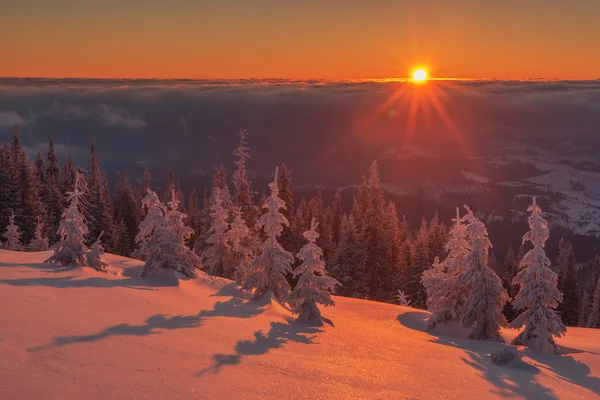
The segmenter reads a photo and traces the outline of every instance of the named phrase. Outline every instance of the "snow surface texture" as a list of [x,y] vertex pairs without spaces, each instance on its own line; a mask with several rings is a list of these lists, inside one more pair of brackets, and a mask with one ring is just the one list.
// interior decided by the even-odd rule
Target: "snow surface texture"
[[[168,280],[138,278],[143,262],[107,254],[102,257],[109,265],[107,274],[88,268],[64,267],[42,263],[52,254],[0,251],[0,399],[312,399],[489,399],[498,398],[557,399],[600,399],[600,330],[570,327],[566,336],[557,340],[564,355],[540,355],[521,347],[522,362],[496,366],[489,355],[510,346],[496,342],[467,340],[468,330],[457,326],[439,326],[428,332],[424,331],[429,313],[407,307],[333,296],[337,306],[321,310],[336,325],[317,327],[293,322],[294,316],[270,297],[250,303],[230,281],[201,274],[192,280],[174,272]],[[504,339],[509,343],[519,331],[503,330]]]

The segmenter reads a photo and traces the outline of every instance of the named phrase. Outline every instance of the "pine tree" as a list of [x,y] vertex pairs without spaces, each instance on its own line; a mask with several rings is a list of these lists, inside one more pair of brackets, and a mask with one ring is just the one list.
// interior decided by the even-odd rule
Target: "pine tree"
[[342,284],[339,294],[359,298],[363,298],[367,295],[368,277],[365,269],[364,256],[364,252],[359,243],[356,228],[351,217],[343,216],[339,241],[336,250],[332,263],[331,275]]
[[458,280],[465,270],[465,260],[470,251],[470,246],[467,240],[465,221],[459,214],[459,209],[457,206],[456,211],[456,216],[453,220],[453,225],[449,233],[449,239],[444,248],[448,253],[447,257],[441,262],[439,268],[443,271],[445,275],[442,282],[428,293],[428,308],[432,313],[428,323],[428,330],[441,323],[449,321],[458,321],[461,319],[467,299],[468,287],[460,283]]
[[116,228],[113,216],[112,203],[104,175],[101,171],[94,141],[92,141],[90,155],[87,180],[88,186],[88,197],[87,202],[89,205],[89,216],[88,221],[89,237],[94,240],[99,237],[101,232],[103,232],[105,242],[110,250],[112,251],[116,240],[115,235]]
[[406,290],[407,295],[411,298],[413,307],[425,309],[426,307],[427,295],[421,281],[422,275],[424,271],[431,267],[429,243],[429,231],[427,221],[423,217],[419,230],[417,231],[415,239],[412,245],[413,252],[407,273]]
[[253,258],[254,238],[253,233],[248,227],[245,221],[240,207],[234,207],[232,216],[233,220],[227,233],[227,238],[231,246],[232,258],[232,263],[234,270],[234,275],[235,279],[239,284],[243,285],[247,278],[248,272],[248,268]]
[[104,248],[101,242],[101,238],[104,233],[101,232],[95,241],[90,248],[90,249],[86,256],[88,266],[95,269],[99,271],[106,271],[108,266],[101,258],[104,253]]
[[255,289],[254,299],[261,299],[267,292],[271,291],[278,301],[283,302],[290,292],[290,286],[286,279],[285,274],[292,272],[291,266],[294,261],[293,255],[282,248],[278,241],[284,226],[288,227],[289,223],[279,210],[286,207],[284,201],[279,198],[279,190],[277,181],[278,169],[276,167],[274,181],[269,186],[271,193],[262,206],[268,211],[260,217],[257,223],[259,227],[264,228],[267,238],[261,246],[259,256],[249,265],[248,278],[244,286],[246,290]]
[[300,266],[294,270],[293,276],[299,278],[296,286],[286,301],[292,306],[293,313],[299,314],[298,321],[316,322],[322,324],[323,318],[317,305],[331,306],[335,305],[330,293],[334,291],[336,285],[340,284],[337,280],[327,275],[326,266],[323,260],[323,250],[315,244],[319,235],[316,231],[318,224],[313,216],[310,230],[304,233],[304,237],[309,242],[298,252],[298,258],[303,262]]
[[377,300],[389,300],[394,296],[395,292],[393,282],[390,278],[393,274],[393,269],[389,264],[389,250],[386,244],[386,219],[383,195],[380,185],[379,175],[377,162],[375,161],[371,164],[368,185],[368,196],[369,202],[368,211],[364,219],[366,223],[364,230],[363,242],[366,253],[365,263],[370,272],[369,293],[369,298]]
[[[519,261],[517,261],[517,256],[511,247],[510,247],[505,257],[503,271],[502,270],[503,275],[499,275],[503,281],[503,286],[511,299],[515,297],[519,289],[519,287],[512,284],[514,278],[518,272],[519,265]],[[509,322],[517,318],[518,312],[514,308],[512,302],[507,302],[504,307],[503,312]]]
[[202,261],[195,253],[188,249],[185,243],[192,233],[191,228],[185,226],[183,222],[185,215],[178,210],[179,205],[173,190],[172,192],[172,199],[162,215],[162,210],[158,213],[154,230],[147,243],[148,252],[148,256],[141,274],[142,277],[156,274],[160,269],[169,268],[179,272],[189,277],[196,277],[196,270],[202,268]]
[[24,251],[24,248],[21,242],[21,233],[18,226],[15,223],[15,217],[13,213],[9,217],[9,223],[6,228],[5,233],[2,235],[5,240],[4,244],[2,246],[3,249],[13,251]]
[[283,248],[291,252],[298,250],[295,234],[292,229],[294,225],[293,214],[293,209],[294,205],[293,201],[292,184],[291,177],[287,170],[286,164],[281,164],[279,171],[280,171],[278,179],[278,186],[280,189],[280,198],[285,202],[285,209],[282,210],[282,215],[289,221],[290,225],[284,228],[282,232],[280,241]]
[[511,327],[520,328],[525,324],[525,329],[511,342],[516,345],[524,345],[542,352],[558,353],[558,349],[552,336],[561,337],[566,333],[566,329],[555,310],[562,298],[562,296],[557,287],[558,276],[548,267],[552,264],[546,256],[544,247],[549,235],[548,223],[541,215],[541,208],[535,203],[537,198],[533,197],[533,203],[527,210],[532,213],[529,219],[529,226],[531,230],[524,235],[523,242],[529,241],[533,244],[534,248],[525,254],[520,264],[520,271],[513,280],[513,284],[519,285],[520,289],[513,302],[515,308],[519,310],[527,309],[511,323]]
[[4,148],[0,154],[0,226],[5,226],[9,224],[9,217],[13,214],[20,212],[20,203],[18,200],[18,193],[19,189],[16,181],[12,180],[11,169],[11,163],[9,158],[10,152],[8,148]]
[[127,231],[128,243],[125,244],[124,253],[120,255],[129,256],[134,251],[135,245],[132,239],[136,237],[138,229],[141,213],[136,204],[135,197],[132,190],[127,173],[122,176],[118,175],[118,181],[115,193],[115,199],[114,203],[115,207],[115,220],[123,220]]
[[[331,237],[332,247],[333,251],[339,242],[341,230],[342,222],[343,211],[341,201],[342,203],[341,195],[341,191],[336,191],[333,202],[331,208],[330,217]],[[395,212],[395,206],[394,209]]]
[[587,325],[588,328],[600,328],[600,278],[596,285],[593,297],[592,306],[590,314],[588,318]]
[[149,169],[146,166],[144,173],[144,178],[143,185],[144,193],[147,193],[148,189],[152,190],[151,178]]
[[[142,207],[145,211],[145,218],[140,222],[138,234],[136,235],[135,240],[137,247],[133,255],[136,258],[145,261],[149,255],[150,249],[150,245],[149,241],[156,229],[163,221],[167,210],[155,192],[148,188],[146,196],[142,200]],[[125,224],[121,220],[121,231],[126,232]]]
[[242,128],[238,134],[239,140],[239,145],[232,154],[238,158],[234,163],[236,169],[233,175],[233,184],[234,188],[233,203],[236,206],[241,208],[242,215],[248,227],[253,230],[255,226],[259,211],[253,201],[253,193],[251,190],[251,183],[248,178],[246,165],[247,161],[250,157],[249,149],[247,146],[246,138],[249,133]]
[[588,321],[594,305],[594,299],[595,291],[600,275],[600,255],[596,255],[592,263],[592,269],[590,273],[590,278],[587,284],[583,286],[580,295],[580,305],[578,326],[584,327],[588,326]]
[[188,203],[188,217],[186,222],[189,227],[194,231],[194,237],[197,233],[201,225],[201,215],[200,202],[199,197],[195,188],[190,192]]
[[77,171],[73,165],[71,157],[68,157],[65,163],[63,173],[62,192],[68,192],[73,191],[74,186],[74,182]]
[[563,295],[563,300],[558,309],[564,323],[568,326],[577,326],[579,311],[579,300],[577,282],[577,278],[576,261],[572,245],[564,238],[559,241],[558,263],[559,273],[559,289]]
[[468,287],[468,293],[464,310],[461,321],[464,326],[472,329],[469,338],[479,340],[502,340],[500,333],[500,327],[506,325],[506,321],[501,311],[508,300],[508,296],[502,285],[500,278],[488,267],[487,262],[489,249],[492,245],[487,236],[487,230],[484,224],[474,216],[471,210],[466,206],[468,214],[464,217],[468,224],[465,229],[469,241],[470,251],[464,260],[464,272],[457,278],[457,283]]
[[87,186],[82,174],[77,172],[75,176],[73,191],[67,192],[66,198],[68,206],[63,213],[59,228],[60,241],[54,247],[54,254],[45,262],[58,264],[64,266],[82,266],[86,265],[86,256],[89,250],[86,246],[85,243],[88,230],[85,218],[86,210],[85,197],[87,194]]
[[59,240],[58,229],[64,208],[64,199],[62,193],[62,188],[59,165],[58,159],[56,155],[53,136],[50,136],[47,158],[48,165],[46,171],[46,177],[47,185],[46,196],[44,200],[46,207],[47,215],[46,222],[48,230],[49,242],[54,243]]
[[32,239],[28,245],[28,250],[33,252],[37,252],[46,251],[49,249],[48,239],[44,235],[44,223],[39,219],[35,231],[35,235],[34,239]]
[[438,313],[445,310],[443,306],[444,294],[443,288],[446,278],[445,263],[440,262],[438,257],[436,257],[431,268],[423,272],[422,283],[427,294],[427,309],[432,313]]
[[20,220],[23,230],[23,241],[28,242],[35,236],[35,225],[39,219],[45,219],[45,208],[39,193],[39,188],[36,169],[30,165],[24,150],[19,154],[19,158],[16,164],[17,171],[19,177],[20,197],[22,214]]
[[232,278],[234,274],[234,267],[232,261],[232,251],[229,243],[227,234],[229,229],[229,212],[224,208],[221,195],[222,189],[216,187],[214,196],[215,202],[211,207],[211,225],[208,232],[210,235],[206,240],[207,245],[202,254],[203,264],[207,272],[211,275]]

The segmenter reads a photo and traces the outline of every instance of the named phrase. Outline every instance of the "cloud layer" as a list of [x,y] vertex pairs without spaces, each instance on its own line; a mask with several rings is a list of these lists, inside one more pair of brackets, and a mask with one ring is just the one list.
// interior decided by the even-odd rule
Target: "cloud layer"
[[110,171],[126,168],[137,171],[147,164],[158,171],[172,168],[188,179],[204,179],[214,165],[220,162],[231,165],[237,130],[243,127],[251,131],[250,144],[254,154],[251,166],[261,177],[277,163],[286,162],[296,171],[299,181],[315,181],[315,177],[333,180],[343,178],[356,181],[358,172],[364,170],[373,157],[405,159],[419,154],[481,156],[500,151],[505,146],[536,146],[551,152],[560,148],[565,155],[577,149],[597,146],[600,132],[600,81],[450,81],[430,82],[420,88],[409,82],[248,80],[233,81],[149,80],[109,80],[0,79],[0,140],[8,140],[15,122],[22,126],[23,140],[28,147],[44,150],[51,132],[62,148],[84,164],[91,138],[96,140],[104,167]]

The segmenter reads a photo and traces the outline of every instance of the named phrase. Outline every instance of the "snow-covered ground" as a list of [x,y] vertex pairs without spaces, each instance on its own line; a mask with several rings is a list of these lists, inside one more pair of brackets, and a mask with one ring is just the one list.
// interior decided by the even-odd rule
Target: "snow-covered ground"
[[[464,340],[464,331],[459,328],[430,333],[422,331],[429,313],[407,307],[339,297],[335,297],[338,306],[323,310],[335,326],[312,327],[295,323],[287,310],[269,299],[254,304],[236,295],[237,290],[229,281],[204,277],[191,280],[138,278],[141,262],[111,255],[104,256],[111,270],[105,274],[88,269],[66,268],[41,263],[50,253],[16,253],[0,250],[0,399],[383,399],[479,399],[506,398],[549,399],[600,399],[600,330],[570,328],[566,337],[559,340],[565,354],[560,356],[540,355],[523,350],[523,361],[503,366],[492,364],[488,354],[506,346],[499,343]],[[516,331],[504,331],[507,340],[516,335]]]

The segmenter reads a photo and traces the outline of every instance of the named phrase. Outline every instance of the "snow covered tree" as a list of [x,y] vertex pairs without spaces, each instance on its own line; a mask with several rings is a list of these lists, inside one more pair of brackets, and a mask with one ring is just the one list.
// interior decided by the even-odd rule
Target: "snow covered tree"
[[246,224],[240,207],[234,207],[232,216],[233,220],[227,233],[227,237],[231,247],[232,265],[234,269],[234,278],[238,283],[243,285],[248,275],[248,268],[253,258],[253,253],[252,248],[254,239],[251,231]]
[[44,235],[44,223],[39,219],[35,231],[35,235],[34,239],[32,239],[28,245],[28,250],[33,252],[37,252],[46,251],[49,249],[48,239]]
[[545,254],[544,246],[549,236],[548,222],[541,215],[541,208],[535,203],[537,198],[533,197],[533,203],[528,209],[531,214],[529,221],[530,230],[523,237],[523,244],[527,241],[531,242],[534,248],[525,254],[520,264],[520,271],[513,280],[513,284],[519,285],[520,289],[513,302],[515,309],[520,310],[527,309],[513,321],[510,326],[514,328],[520,328],[525,324],[525,329],[511,342],[516,345],[524,345],[539,351],[551,353],[558,353],[558,349],[552,336],[561,337],[566,333],[566,328],[554,310],[563,298],[557,287],[558,276],[548,267],[552,264]]
[[577,326],[579,313],[579,293],[577,279],[577,264],[572,245],[569,241],[561,238],[558,248],[559,289],[563,296],[563,302],[558,306],[558,311],[561,315],[563,322],[568,326]]
[[279,198],[279,190],[277,181],[278,169],[276,167],[274,181],[269,184],[271,192],[270,196],[266,198],[263,207],[268,211],[259,218],[257,224],[266,231],[267,238],[260,247],[258,256],[250,265],[248,271],[248,278],[244,286],[246,290],[255,290],[254,299],[261,299],[267,292],[271,291],[278,301],[283,302],[287,297],[290,291],[290,286],[286,279],[285,274],[292,272],[291,266],[294,261],[293,255],[282,248],[278,241],[284,226],[288,226],[290,224],[280,211],[285,205],[284,201]]
[[24,251],[24,248],[20,240],[21,236],[21,233],[18,226],[15,223],[15,218],[14,213],[9,216],[9,223],[3,236],[5,241],[2,247],[3,249],[13,251]]
[[232,253],[230,244],[228,240],[227,233],[229,229],[229,212],[223,207],[222,194],[222,189],[216,187],[214,195],[215,202],[211,207],[211,225],[208,232],[210,235],[206,240],[207,245],[202,254],[203,264],[207,272],[211,275],[232,278],[234,274],[234,268],[232,262]]
[[[167,210],[155,192],[148,188],[146,196],[142,200],[142,207],[145,211],[145,217],[139,226],[139,231],[135,239],[137,246],[137,248],[133,256],[141,260],[145,261],[149,255],[150,249],[149,239],[151,238],[156,228],[163,223],[164,217]],[[123,225],[123,230],[125,230]]]
[[453,225],[449,234],[449,239],[445,246],[448,256],[441,262],[439,267],[445,274],[443,279],[433,292],[428,295],[428,308],[432,313],[428,323],[428,329],[432,328],[441,323],[452,320],[456,321],[460,320],[466,301],[468,290],[466,286],[459,283],[458,278],[463,274],[465,267],[464,263],[470,248],[467,238],[464,219],[460,217],[458,206],[456,209],[456,218],[453,219]]
[[398,290],[397,295],[398,304],[402,306],[406,306],[407,307],[411,305],[411,301],[408,297],[402,290]]
[[444,310],[444,292],[442,286],[446,279],[446,273],[444,264],[440,262],[439,258],[436,257],[431,268],[423,272],[422,283],[427,294],[427,309],[433,313]]
[[321,323],[323,319],[320,312],[318,305],[331,306],[336,305],[331,298],[331,294],[334,290],[336,285],[340,284],[337,280],[327,275],[326,267],[325,263],[322,259],[323,253],[322,249],[316,245],[316,241],[319,235],[316,231],[318,224],[313,216],[310,230],[306,231],[303,235],[308,242],[300,251],[297,256],[303,262],[300,266],[294,270],[293,277],[299,277],[297,284],[287,300],[295,314],[299,314],[298,321],[303,321]]
[[469,242],[470,250],[464,261],[464,272],[457,278],[457,283],[468,287],[468,293],[464,310],[461,321],[464,326],[472,329],[469,338],[480,340],[502,340],[500,333],[500,327],[506,325],[506,320],[502,312],[504,305],[508,300],[508,296],[502,285],[500,278],[487,266],[489,248],[493,247],[487,236],[487,230],[483,222],[476,218],[470,209],[466,206],[468,214],[464,217],[468,224],[465,229]]
[[76,172],[73,190],[67,193],[66,197],[68,206],[63,213],[58,232],[61,240],[54,247],[54,255],[44,262],[58,264],[64,266],[82,266],[86,265],[86,256],[89,250],[86,246],[85,242],[88,230],[85,218],[85,197],[87,193],[87,188],[86,183],[81,173]]
[[104,247],[102,246],[101,239],[103,232],[101,232],[95,242],[91,246],[89,251],[86,256],[88,266],[95,269],[99,271],[106,271],[107,265],[101,258],[104,253]]
[[141,274],[142,277],[156,274],[160,269],[169,268],[179,272],[189,277],[196,277],[196,270],[202,268],[202,261],[195,253],[188,249],[185,243],[192,233],[191,228],[185,226],[183,222],[185,215],[178,210],[179,206],[179,202],[176,198],[174,191],[171,192],[172,199],[168,204],[167,210],[158,206],[156,216],[154,229],[146,244],[148,256]]

